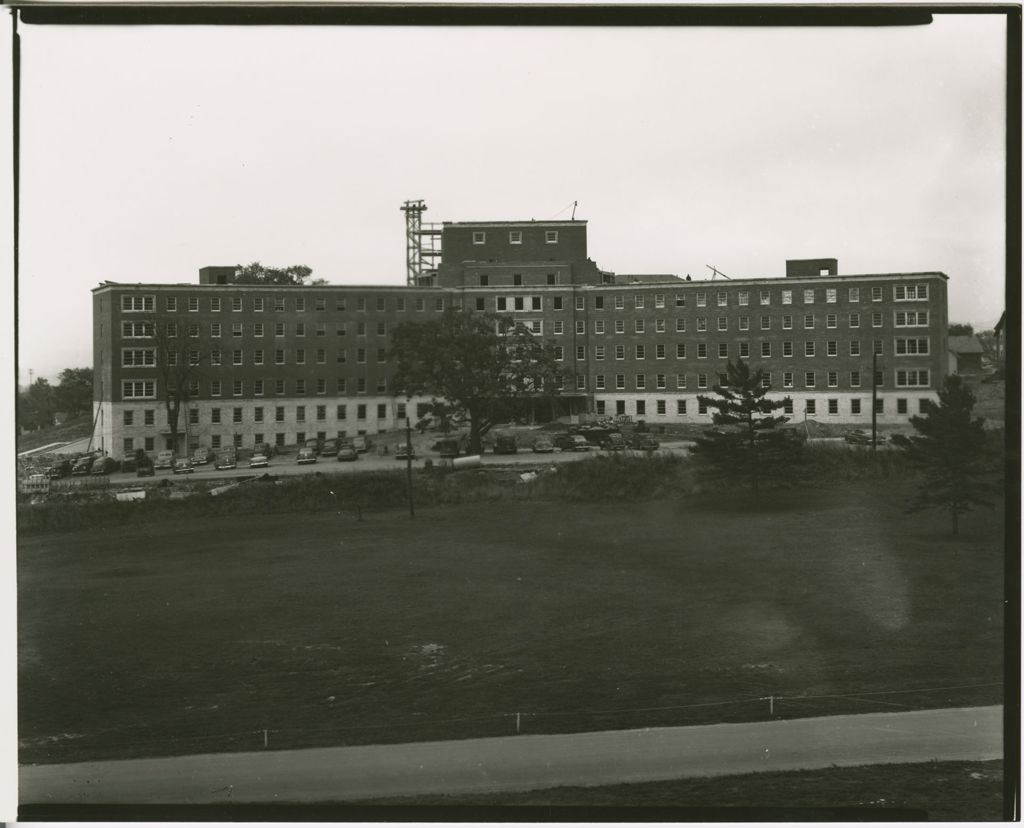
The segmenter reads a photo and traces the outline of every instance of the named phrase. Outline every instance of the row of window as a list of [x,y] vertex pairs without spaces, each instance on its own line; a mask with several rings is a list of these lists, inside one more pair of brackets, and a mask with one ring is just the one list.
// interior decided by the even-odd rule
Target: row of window
[[[180,359],[186,359],[189,365],[199,365],[205,361],[214,368],[225,364],[225,352],[215,349],[208,352],[205,356],[196,348],[180,355],[175,350],[166,353],[167,365],[174,367],[178,365]],[[316,349],[310,352],[302,348],[293,350],[283,349],[273,349],[273,364],[278,365],[288,364],[289,353],[295,365],[307,365],[307,357],[311,356],[315,364],[322,365],[327,363],[328,353],[326,349]],[[127,348],[122,350],[121,368],[144,368],[156,365],[156,348]],[[250,355],[252,364],[258,366],[269,364],[270,352],[255,348]],[[241,349],[235,349],[230,352],[230,365],[241,366],[245,364],[245,352]],[[368,362],[369,349],[357,348],[353,350],[356,364],[364,364]],[[340,364],[347,364],[349,353],[347,349],[336,349],[333,353],[333,361]],[[387,349],[379,348],[375,350],[375,360],[377,364],[387,363]]]
[[[895,388],[929,387],[929,370],[901,370],[894,371]],[[817,388],[819,379],[823,375],[826,388],[839,388],[840,372],[836,371],[819,372],[807,371],[802,373],[803,389]],[[593,378],[595,391],[615,390],[620,391],[627,390],[627,375],[621,373],[613,375],[596,374]],[[683,390],[690,388],[690,376],[686,374],[669,375],[660,373],[653,376],[653,389],[664,390],[669,388],[670,377],[674,376],[676,389]],[[647,390],[649,375],[642,373],[632,375],[632,385],[628,390]],[[786,371],[781,373],[782,389],[795,389],[796,372]],[[696,388],[701,390],[710,388],[709,382],[716,381],[709,373],[697,373],[696,378]],[[848,387],[861,388],[864,373],[856,370],[848,372]],[[587,390],[587,376],[578,373],[573,380],[576,390]],[[771,388],[773,383],[773,372],[763,372],[762,383],[763,388]],[[566,390],[566,376],[558,374],[555,378],[556,390]],[[884,387],[884,372],[876,371],[874,377],[875,387]],[[726,381],[725,374],[717,374],[717,382],[723,385]]]
[[[773,330],[773,324],[781,324],[782,330],[792,330],[796,319],[801,320],[803,329],[810,330],[816,329],[821,318],[813,314],[798,316],[783,314],[780,318],[762,314],[758,320],[760,330]],[[893,327],[926,327],[928,323],[928,311],[917,313],[893,312]],[[738,331],[749,331],[751,327],[751,317],[742,315],[731,319],[724,316],[716,317],[714,330],[722,332],[729,331],[731,320]],[[653,319],[653,328],[649,328],[649,320],[635,318],[632,327],[632,333],[667,333],[669,319]],[[609,330],[616,334],[625,334],[627,330],[626,319],[612,319],[610,328],[606,319],[594,319],[593,332],[598,335],[606,334]],[[851,313],[846,316],[847,328],[858,329],[862,326],[862,314]],[[710,330],[708,317],[697,317],[692,320],[696,332],[706,332]],[[832,313],[824,316],[825,329],[837,329],[839,325],[839,315]],[[884,316],[880,311],[869,315],[870,327],[884,327]],[[675,318],[674,329],[676,333],[687,333],[687,319]],[[553,334],[560,335],[566,331],[563,321],[556,320],[551,323]],[[586,335],[586,321],[576,319],[574,330],[577,335]]]
[[[140,441],[133,437],[123,437],[122,446],[125,458],[133,455],[137,448],[142,448],[147,452],[156,451],[154,436],[146,436],[141,440],[142,446],[136,445]],[[210,435],[211,448],[215,450],[229,446],[233,446],[237,449],[243,448],[243,434],[236,433],[227,435],[214,434]],[[278,447],[283,447],[289,444],[286,432],[279,432],[274,435],[274,444]],[[249,442],[250,446],[266,442],[267,435],[256,431]],[[305,431],[297,431],[291,444],[301,445],[305,442],[307,435]],[[200,441],[198,437],[189,437],[189,451],[200,448]],[[170,437],[166,437],[164,441],[164,448],[170,450],[174,448]],[[347,437],[347,432],[342,429],[336,431],[336,437],[340,439]],[[326,432],[321,431],[316,433],[316,437],[321,440],[326,439]],[[363,429],[358,429],[357,434],[363,434],[367,432]]]
[[[255,406],[250,409],[251,419],[246,421],[246,407],[238,406],[230,409],[223,409],[216,407],[209,409],[209,424],[216,425],[228,422],[236,424],[247,422],[262,423],[267,421],[284,422],[288,420],[286,406],[276,406],[271,410],[262,406]],[[296,422],[307,422],[307,413],[318,422],[327,421],[329,409],[327,405],[318,405],[311,407],[299,405],[293,407],[292,415]],[[338,404],[333,407],[335,420],[342,421],[347,419],[349,411],[348,404]],[[191,407],[188,411],[188,424],[193,425],[201,425],[200,409]],[[144,409],[141,424],[147,426],[155,425],[154,409]],[[135,411],[128,409],[123,411],[123,425],[127,427],[135,426]],[[353,406],[357,420],[365,420],[367,416],[368,404],[358,404]],[[385,403],[376,405],[377,419],[383,420],[388,418],[389,405]],[[406,415],[406,404],[403,402],[395,404],[394,415],[398,420],[404,420]]]
[[[700,343],[676,343],[674,351],[676,359],[684,359],[695,353],[697,359],[706,359],[717,350],[717,357],[727,359],[736,356],[743,358],[751,358],[751,342],[730,343]],[[893,353],[902,356],[927,356],[930,352],[930,342],[928,338],[895,338],[893,342]],[[812,358],[820,356],[839,357],[839,340],[826,340],[823,352],[818,349],[818,341],[803,341],[803,356]],[[630,352],[633,359],[644,360],[652,352],[655,359],[667,359],[668,349],[665,344],[657,343],[651,348],[646,344],[631,345]],[[627,359],[627,345],[593,346],[593,356],[596,361],[603,361],[610,352],[617,361]],[[764,357],[773,357],[773,343],[762,340],[759,344],[759,356]],[[781,356],[787,358],[794,357],[794,341],[782,341],[781,346]],[[849,356],[862,356],[860,340],[849,340],[848,345]],[[874,355],[884,355],[884,340],[877,339],[871,342]],[[580,345],[575,347],[575,360],[582,361],[587,359],[587,346]],[[554,357],[556,361],[565,361],[565,346],[554,345]]]
[[[226,302],[224,297],[207,296],[207,309],[212,312],[220,312],[229,307],[232,312],[244,312],[247,297],[251,302],[251,311],[262,312],[269,307],[276,312],[286,312],[288,299],[292,299],[292,310],[299,312],[328,310],[328,297],[312,297],[309,303],[306,296],[283,297],[233,296]],[[676,308],[686,308],[690,297],[698,308],[709,306],[709,296],[716,307],[749,306],[755,298],[761,306],[772,305],[773,291],[764,289],[755,292],[748,290],[717,291],[713,295],[706,291],[672,293],[671,298]],[[778,297],[782,305],[794,305],[794,296],[801,297],[804,305],[815,304],[820,297],[827,305],[838,302],[838,288],[808,288],[800,290],[782,289]],[[495,297],[495,308],[500,311],[540,310],[542,303],[539,296]],[[892,285],[894,302],[928,301],[930,287],[926,284],[909,285]],[[155,295],[121,295],[121,312],[154,313],[156,306]],[[168,312],[200,312],[201,296],[191,295],[180,302],[177,296],[165,296],[163,309]],[[651,304],[654,309],[665,308],[668,294],[662,293],[649,294],[637,293],[632,296],[632,308],[640,310]],[[605,310],[607,298],[609,308],[624,310],[627,302],[626,294],[616,294],[610,297],[599,294],[590,296],[594,310]],[[357,312],[366,312],[370,304],[367,297],[343,297],[334,297],[334,311],[346,311],[351,298]],[[883,301],[884,293],[882,285],[864,289],[873,301]],[[860,303],[862,294],[861,287],[848,287],[847,298],[850,303]],[[415,311],[425,311],[429,304],[426,297],[410,297]],[[389,297],[376,297],[373,304],[377,312],[387,312]],[[395,311],[407,311],[407,296],[392,297]],[[432,307],[437,311],[444,311],[445,297],[433,297]],[[586,296],[575,295],[575,310],[585,310]],[[563,296],[552,297],[554,310],[564,310]],[[481,286],[489,286],[489,276],[482,273],[479,277]],[[477,309],[484,309],[485,297],[477,297]],[[514,274],[514,284],[522,284],[521,274]],[[555,284],[554,274],[549,274],[549,284]]]
[[[512,230],[508,232],[508,243],[512,245],[521,245],[523,240],[523,235],[521,230]],[[558,230],[544,230],[544,240],[546,244],[558,244]],[[486,231],[473,231],[472,236],[472,241],[474,245],[481,245],[485,244],[487,235]]]
[[[860,415],[870,408],[870,401],[854,398],[848,400],[850,415]],[[824,400],[827,415],[840,415],[840,401],[837,397]],[[647,400],[635,400],[633,414],[640,417],[648,416]],[[687,415],[690,401],[678,398],[675,402],[675,415]],[[654,412],[657,415],[668,415],[668,401],[663,399],[655,399]],[[810,416],[816,416],[819,400],[807,399],[804,403],[804,412]],[[909,414],[909,400],[896,398],[896,414]],[[627,415],[626,400],[615,400],[615,415]],[[610,414],[605,400],[597,400],[596,405],[596,414],[601,415]],[[708,407],[704,401],[697,399],[697,413],[703,415],[709,414]],[[885,414],[885,401],[879,397],[875,402],[875,411],[879,414]],[[784,414],[794,414],[794,402],[788,399],[784,403],[783,410]],[[921,398],[918,402],[918,413],[925,413],[925,400]]]
[[[214,398],[224,396],[228,387],[232,397],[261,396],[269,394],[280,396],[290,395],[301,396],[312,392],[319,396],[327,395],[329,384],[327,378],[316,378],[310,383],[304,378],[256,379],[247,382],[241,379],[234,379],[228,385],[220,380],[208,380],[208,396]],[[121,380],[121,397],[125,400],[135,399],[140,400],[156,398],[156,381],[152,379],[137,380]],[[369,383],[365,377],[358,377],[350,384],[347,378],[337,377],[333,386],[333,393],[337,395],[347,394],[353,389],[356,394],[369,394]],[[199,380],[188,380],[188,398],[199,398],[203,389]],[[375,393],[384,394],[388,393],[388,382],[386,377],[378,377],[374,386]]]

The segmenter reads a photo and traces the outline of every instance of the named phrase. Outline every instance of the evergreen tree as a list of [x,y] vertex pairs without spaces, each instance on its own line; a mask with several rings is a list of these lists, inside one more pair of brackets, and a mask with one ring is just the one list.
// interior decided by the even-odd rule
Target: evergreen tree
[[760,483],[766,476],[779,470],[794,457],[800,444],[776,428],[790,418],[772,413],[784,407],[790,398],[773,400],[766,397],[770,389],[764,382],[765,373],[761,370],[752,372],[748,364],[739,359],[735,364],[729,362],[723,382],[712,388],[716,396],[699,396],[698,400],[714,411],[712,420],[716,428],[697,439],[694,454],[708,476],[748,482],[753,493],[757,496]]
[[987,496],[996,491],[992,481],[996,465],[984,431],[984,418],[972,418],[975,397],[959,375],[950,375],[944,380],[938,403],[926,399],[923,404],[924,416],[913,416],[910,421],[917,433],[911,436],[895,435],[892,442],[903,450],[922,476],[919,492],[907,511],[941,509],[949,512],[952,522],[952,535],[959,536],[959,515],[972,511],[975,505],[993,506]]

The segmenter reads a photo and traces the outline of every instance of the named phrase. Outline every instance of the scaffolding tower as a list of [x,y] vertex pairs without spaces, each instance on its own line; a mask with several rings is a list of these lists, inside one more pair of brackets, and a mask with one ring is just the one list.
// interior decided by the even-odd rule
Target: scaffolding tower
[[412,286],[422,283],[422,278],[432,273],[436,266],[436,261],[441,255],[441,238],[442,230],[440,224],[422,223],[422,214],[428,209],[424,200],[407,200],[400,209],[406,214],[406,245],[407,285]]

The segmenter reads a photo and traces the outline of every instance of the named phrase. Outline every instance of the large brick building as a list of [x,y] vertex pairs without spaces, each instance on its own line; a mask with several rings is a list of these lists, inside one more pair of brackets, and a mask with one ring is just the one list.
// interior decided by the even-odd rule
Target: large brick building
[[234,267],[202,267],[197,284],[103,284],[94,290],[95,444],[115,456],[170,447],[158,354],[160,342],[180,345],[182,358],[198,363],[188,379],[190,402],[179,427],[191,445],[251,447],[256,441],[290,445],[314,436],[329,437],[390,430],[405,421],[406,399],[394,397],[386,355],[395,324],[431,318],[450,307],[508,314],[554,344],[561,366],[559,404],[566,414],[626,415],[653,423],[710,423],[696,397],[709,392],[728,361],[741,357],[766,371],[773,395],[791,397],[791,415],[838,423],[869,424],[873,381],[878,383],[878,422],[904,423],[925,398],[934,398],[948,368],[946,276],[940,272],[839,275],[836,259],[788,260],[785,277],[694,281],[669,275],[624,275],[602,270],[587,257],[586,221],[522,222],[450,222],[443,225],[441,263],[411,286],[258,286],[233,284]]

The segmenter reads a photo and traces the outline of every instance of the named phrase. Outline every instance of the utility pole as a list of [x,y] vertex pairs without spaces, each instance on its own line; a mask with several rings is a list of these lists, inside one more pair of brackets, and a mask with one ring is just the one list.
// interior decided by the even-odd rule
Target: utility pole
[[415,519],[415,514],[413,492],[412,465],[411,426],[411,421],[409,415],[409,409],[411,403],[407,398],[406,409],[406,426],[407,484],[410,518]]
[[871,420],[872,426],[871,430],[872,450],[873,454],[877,452],[877,389],[878,385],[877,380],[877,351],[872,344],[872,385]]

